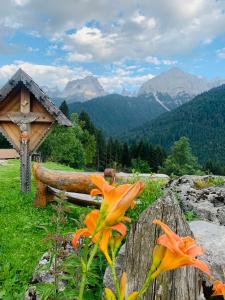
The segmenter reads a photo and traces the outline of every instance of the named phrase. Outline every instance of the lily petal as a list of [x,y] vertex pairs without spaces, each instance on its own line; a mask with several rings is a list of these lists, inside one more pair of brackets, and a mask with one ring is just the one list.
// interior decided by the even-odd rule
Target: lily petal
[[106,300],[116,300],[116,298],[114,294],[109,288],[105,288],[105,296]]
[[125,295],[125,291],[126,285],[127,277],[125,272],[124,271],[121,277],[120,284],[120,299],[123,300],[124,300]]
[[77,230],[73,237],[72,244],[75,249],[76,249],[78,245],[78,241],[82,235],[83,236],[87,237],[91,236],[91,235],[90,231],[86,228],[81,229]]
[[136,291],[134,292],[133,292],[128,296],[127,300],[134,300],[138,299],[138,297],[139,293]]

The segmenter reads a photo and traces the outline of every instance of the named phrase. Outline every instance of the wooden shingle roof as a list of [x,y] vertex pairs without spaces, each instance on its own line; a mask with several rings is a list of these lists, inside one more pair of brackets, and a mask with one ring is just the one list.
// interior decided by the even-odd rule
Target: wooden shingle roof
[[20,84],[24,85],[46,109],[60,125],[68,126],[72,126],[71,122],[68,119],[61,111],[61,110],[56,107],[52,101],[45,93],[33,80],[30,76],[21,69],[19,69],[12,77],[0,90],[0,102],[4,101],[10,92]]

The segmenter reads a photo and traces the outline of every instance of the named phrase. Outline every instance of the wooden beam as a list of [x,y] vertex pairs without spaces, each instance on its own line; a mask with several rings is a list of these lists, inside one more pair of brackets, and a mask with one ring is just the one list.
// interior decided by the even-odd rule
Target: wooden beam
[[[30,163],[31,159],[29,151],[30,129],[30,123],[32,119],[33,121],[35,117],[36,116],[30,116],[31,120],[25,120],[23,114],[27,117],[30,115],[31,102],[30,97],[30,92],[26,89],[22,87],[20,93],[21,98],[20,101],[20,111],[22,114],[14,116],[14,120],[11,120],[17,123],[20,128],[21,132],[20,151],[20,176],[21,192],[22,192],[26,193],[30,191],[31,180],[30,167]],[[22,119],[18,120],[18,118],[22,117]]]
[[[14,117],[16,115],[17,115],[24,119],[30,116],[35,115],[37,116],[37,120],[36,118],[35,122],[42,123],[52,123],[52,117],[49,115],[45,113],[31,113],[33,112],[27,113],[23,113],[19,112],[17,113],[13,113]],[[12,113],[6,112],[2,112],[0,115],[0,122],[11,122],[11,121],[10,117],[9,117]]]

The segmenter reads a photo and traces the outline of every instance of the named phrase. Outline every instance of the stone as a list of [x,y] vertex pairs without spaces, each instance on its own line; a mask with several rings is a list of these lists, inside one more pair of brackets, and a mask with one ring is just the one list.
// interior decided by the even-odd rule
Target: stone
[[[215,280],[219,280],[224,282],[225,278],[224,274],[225,266],[225,227],[219,225],[204,221],[193,221],[189,223],[190,227],[198,244],[202,246],[204,250],[203,256],[201,256],[201,260],[208,264],[209,267],[212,274],[212,276]],[[211,285],[206,276],[205,279],[207,285]]]
[[217,176],[183,176],[178,179],[173,181],[169,183],[167,187],[176,191],[180,204],[184,212],[192,211],[195,216],[199,219],[215,223],[221,225],[225,225],[225,186],[214,186],[206,188],[200,189],[196,189],[196,180],[206,180],[210,178],[214,178]]
[[25,293],[24,300],[41,300],[41,298],[37,295],[36,290],[36,288],[34,287],[29,287],[27,291]]

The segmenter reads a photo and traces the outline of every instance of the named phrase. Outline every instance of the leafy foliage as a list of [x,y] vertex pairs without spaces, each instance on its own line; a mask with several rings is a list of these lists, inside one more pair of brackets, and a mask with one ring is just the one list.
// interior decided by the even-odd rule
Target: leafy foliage
[[12,148],[12,147],[5,137],[1,134],[1,131],[0,133],[0,149],[8,148]]
[[49,160],[61,163],[68,165],[72,167],[83,167],[87,163],[92,162],[95,151],[95,141],[94,137],[89,134],[87,130],[83,130],[78,121],[78,117],[76,115],[72,115],[71,118],[73,125],[72,127],[64,127],[56,125],[53,131],[47,138],[44,142],[39,149],[42,155],[45,160]]
[[[167,182],[149,179],[145,181],[145,188],[139,198],[136,202],[134,209],[129,209],[127,215],[133,220],[131,221],[136,221],[141,213],[150,205],[163,194],[162,188],[166,183]],[[134,173],[133,179],[131,179],[131,183],[132,181],[136,181],[139,177],[138,173]]]
[[199,172],[199,167],[197,163],[197,158],[192,154],[191,149],[189,142],[189,141],[186,137],[182,137],[178,140],[180,141],[175,142],[171,149],[171,153],[167,158],[164,163],[163,168],[162,166],[161,171],[166,173],[167,174],[171,175],[171,174],[179,176],[190,174],[195,174],[198,170]]

